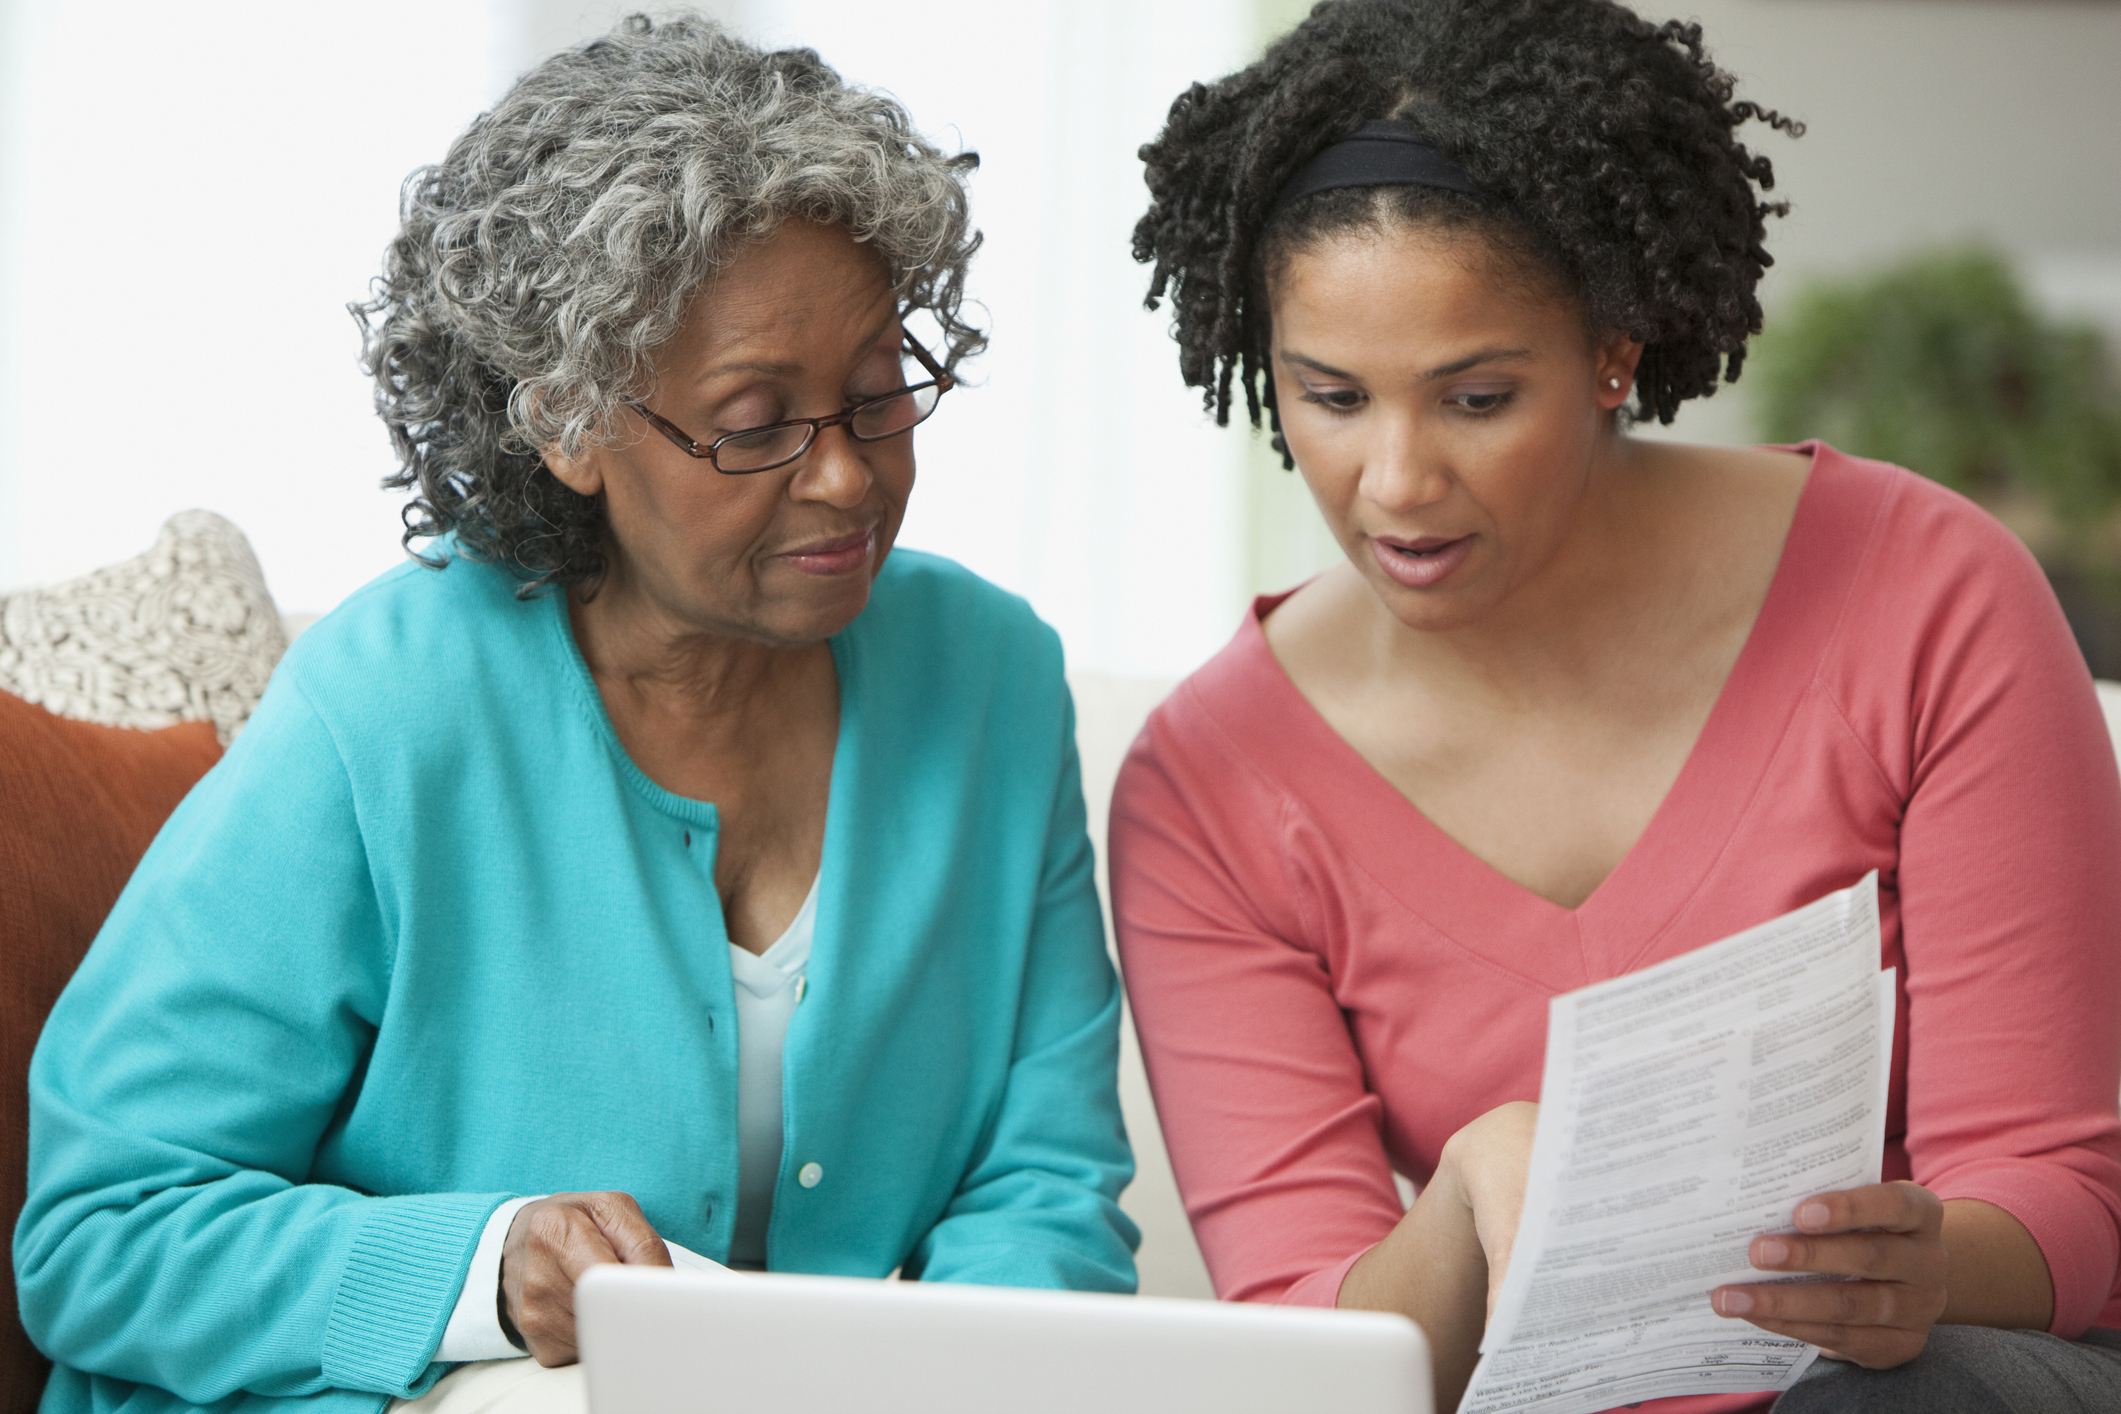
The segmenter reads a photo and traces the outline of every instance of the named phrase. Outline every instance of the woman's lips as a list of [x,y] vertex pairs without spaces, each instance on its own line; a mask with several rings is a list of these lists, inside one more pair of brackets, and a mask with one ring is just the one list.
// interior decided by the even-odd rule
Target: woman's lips
[[1455,572],[1466,560],[1474,539],[1469,535],[1455,538],[1432,537],[1404,540],[1393,537],[1371,537],[1373,552],[1386,575],[1401,585],[1417,589],[1433,587]]
[[874,546],[874,530],[870,529],[825,540],[816,541],[782,553],[777,557],[800,572],[821,577],[843,574],[864,566],[868,561]]

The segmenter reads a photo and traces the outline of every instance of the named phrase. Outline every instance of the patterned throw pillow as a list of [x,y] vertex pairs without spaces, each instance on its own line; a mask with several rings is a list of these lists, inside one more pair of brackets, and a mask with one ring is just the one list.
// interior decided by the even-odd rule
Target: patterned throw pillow
[[148,553],[73,581],[0,599],[0,688],[63,716],[110,726],[157,728],[188,720],[210,720],[224,746],[236,735],[256,705],[287,642],[258,564],[243,534],[230,522],[205,510],[191,510],[170,517]]

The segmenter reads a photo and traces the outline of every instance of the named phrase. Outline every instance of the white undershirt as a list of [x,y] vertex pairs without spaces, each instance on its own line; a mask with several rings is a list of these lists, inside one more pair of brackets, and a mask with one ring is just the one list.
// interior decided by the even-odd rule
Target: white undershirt
[[797,915],[779,939],[761,956],[729,945],[738,1023],[739,1061],[738,1145],[740,1174],[736,1224],[728,1259],[731,1267],[764,1269],[766,1258],[766,1236],[783,1149],[783,1052],[786,1030],[807,985],[806,970],[814,936],[819,887],[815,881]]
[[[783,1134],[782,1058],[787,1027],[806,988],[806,970],[815,930],[819,886],[815,880],[802,906],[782,936],[761,956],[729,944],[739,1043],[738,1110],[739,1189],[736,1228],[728,1257],[731,1266],[764,1268],[766,1236],[781,1159]],[[505,1359],[523,1354],[500,1331],[496,1300],[503,1245],[514,1215],[537,1196],[504,1201],[487,1220],[434,1359],[445,1362]]]

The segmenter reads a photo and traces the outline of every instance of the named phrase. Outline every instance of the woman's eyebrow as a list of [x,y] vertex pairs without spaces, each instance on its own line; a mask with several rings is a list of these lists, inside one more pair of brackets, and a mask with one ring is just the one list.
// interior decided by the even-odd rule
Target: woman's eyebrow
[[[734,372],[752,372],[771,377],[788,377],[802,372],[801,365],[792,362],[767,360],[744,360],[740,359],[716,365],[702,372],[694,383],[704,383],[714,378]],[[878,341],[891,322],[900,316],[895,306],[860,341],[864,348]]]
[[1279,356],[1283,361],[1301,365],[1328,376],[1353,381],[1360,381],[1355,375],[1326,364],[1303,354],[1284,349]]
[[1481,364],[1490,362],[1527,360],[1533,357],[1530,349],[1489,348],[1429,370],[1421,375],[1422,381],[1431,381],[1459,373]]
[[[1534,356],[1530,349],[1497,347],[1482,350],[1429,370],[1420,375],[1421,381],[1431,381],[1456,374],[1485,363],[1529,359]],[[1359,382],[1359,377],[1295,351],[1285,350],[1279,355],[1283,361],[1304,366],[1327,376]]]
[[752,372],[775,377],[786,377],[800,372],[800,365],[793,362],[756,360],[736,360],[716,365],[704,371],[695,382],[704,383],[720,376],[736,372]]

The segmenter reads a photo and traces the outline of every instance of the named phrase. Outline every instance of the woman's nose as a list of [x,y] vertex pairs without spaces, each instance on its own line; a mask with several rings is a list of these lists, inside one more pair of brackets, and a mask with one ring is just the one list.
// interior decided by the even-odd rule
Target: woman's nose
[[858,505],[865,499],[875,478],[867,459],[868,448],[854,439],[845,424],[821,428],[814,442],[798,462],[789,493],[797,499],[819,501],[844,509]]
[[1448,494],[1451,480],[1447,459],[1436,449],[1425,445],[1412,429],[1394,429],[1371,448],[1365,460],[1359,488],[1363,497],[1382,508],[1398,512],[1416,509],[1439,501]]

